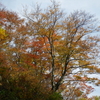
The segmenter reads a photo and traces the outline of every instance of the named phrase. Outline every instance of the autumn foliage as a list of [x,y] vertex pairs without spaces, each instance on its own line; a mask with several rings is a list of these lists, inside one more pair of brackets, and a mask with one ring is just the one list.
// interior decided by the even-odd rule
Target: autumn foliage
[[94,16],[87,13],[83,11],[76,11],[70,14],[71,15],[66,15],[61,9],[58,3],[52,0],[52,5],[47,7],[45,10],[41,10],[38,4],[31,12],[26,12],[27,10],[24,11],[24,18],[19,17],[19,15],[15,12],[9,11],[2,7],[0,9],[0,99],[7,100],[62,100],[62,96],[67,100],[88,100],[88,95],[93,91],[93,87],[87,85],[90,83],[99,86],[100,82],[98,78],[93,77],[89,77],[89,75],[94,74],[100,73],[99,63],[99,59],[100,47],[99,46],[100,38],[92,33],[99,32],[99,26]]

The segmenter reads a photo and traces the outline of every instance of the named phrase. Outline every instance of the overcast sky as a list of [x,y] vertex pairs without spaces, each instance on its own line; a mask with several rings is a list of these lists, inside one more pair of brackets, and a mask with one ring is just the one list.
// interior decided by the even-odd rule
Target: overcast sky
[[[96,17],[100,19],[100,0],[57,0],[55,1],[60,2],[61,6],[64,10],[67,10],[65,11],[69,13],[75,10],[85,10],[85,11],[95,15]],[[50,0],[0,0],[2,4],[4,4],[6,7],[7,8],[11,10],[18,11],[16,12],[21,12],[23,8],[23,5],[32,6],[30,5],[34,4],[38,2],[43,7],[48,6],[46,5],[50,4]]]
[[[90,13],[91,14],[96,15],[94,16],[100,20],[100,0],[55,0],[61,4],[61,8],[65,10],[63,11],[67,11],[65,12],[68,13],[72,12],[76,10],[83,10]],[[50,0],[0,0],[0,1],[7,9],[15,11],[19,13],[22,13],[23,7],[23,6],[27,6],[25,5],[30,6],[35,5],[37,3],[41,4],[41,7],[45,7],[49,5],[50,4]],[[97,90],[90,95],[94,95],[92,94],[96,95],[100,95],[100,89],[98,88],[95,89]]]

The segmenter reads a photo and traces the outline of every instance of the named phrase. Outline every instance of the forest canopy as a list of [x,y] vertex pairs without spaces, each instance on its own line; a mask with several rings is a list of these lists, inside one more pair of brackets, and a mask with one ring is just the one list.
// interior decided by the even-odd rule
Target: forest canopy
[[[16,12],[10,11],[0,5],[0,99],[7,100],[62,100],[62,98],[68,100],[88,100],[88,99],[88,95],[95,89],[88,84],[93,84],[99,87],[100,83],[99,78],[89,77],[89,75],[96,74],[100,74],[99,60],[100,52],[100,39],[99,35],[95,35],[96,32],[99,32],[100,28],[98,21],[95,16],[85,12],[86,11],[75,11],[69,14],[69,15],[64,12],[60,7],[59,3],[52,1],[50,6],[44,9],[43,9],[38,5],[29,12],[25,9],[23,13],[25,18],[20,17]],[[94,97],[90,99],[91,100],[94,98],[100,98],[98,97]]]

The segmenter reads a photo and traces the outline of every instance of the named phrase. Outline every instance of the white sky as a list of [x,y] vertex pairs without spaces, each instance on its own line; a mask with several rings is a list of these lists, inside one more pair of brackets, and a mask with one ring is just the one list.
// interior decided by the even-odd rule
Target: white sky
[[[94,16],[100,20],[100,0],[55,0],[61,4],[61,8],[65,10],[63,11],[67,11],[65,12],[68,13],[72,12],[76,10],[83,10],[90,13],[91,14],[96,15]],[[23,7],[23,6],[27,6],[25,5],[30,6],[35,5],[37,3],[41,4],[41,7],[45,7],[49,5],[50,4],[50,0],[0,0],[0,1],[6,8],[10,10],[17,11],[18,13],[22,13]],[[100,95],[100,91],[99,87],[97,88],[96,86],[96,90],[91,94],[91,96],[94,95]]]
[[[95,15],[97,18],[100,18],[100,12],[99,14],[100,8],[100,0],[57,0],[55,1],[60,2],[61,5],[64,10],[66,10],[67,13],[68,11],[68,13],[73,11],[76,10],[85,10],[85,11]],[[33,4],[37,3],[37,2],[43,6],[41,7],[44,7],[48,5],[49,3],[50,5],[50,0],[0,0],[0,2],[6,6],[6,8],[10,9],[11,10],[18,11],[18,12],[22,11],[23,7],[23,5],[26,5],[31,6]]]

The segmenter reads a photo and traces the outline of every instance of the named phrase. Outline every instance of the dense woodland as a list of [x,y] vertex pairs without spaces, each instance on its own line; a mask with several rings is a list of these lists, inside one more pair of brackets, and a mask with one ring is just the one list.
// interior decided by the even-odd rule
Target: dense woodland
[[100,35],[95,35],[95,33],[100,31],[99,21],[92,15],[83,11],[74,11],[73,13],[67,14],[61,9],[59,3],[52,1],[50,6],[44,9],[41,8],[40,5],[36,5],[30,12],[28,9],[24,9],[23,12],[24,17],[21,17],[15,12],[7,10],[1,3],[0,6],[0,100],[64,100],[62,99],[69,100],[100,100],[100,98],[96,96],[88,99],[88,95],[95,89],[88,84],[92,84],[98,86],[100,85],[100,80],[95,77],[89,77],[90,75],[93,76],[92,74],[99,74],[100,72],[99,60],[100,52]]

